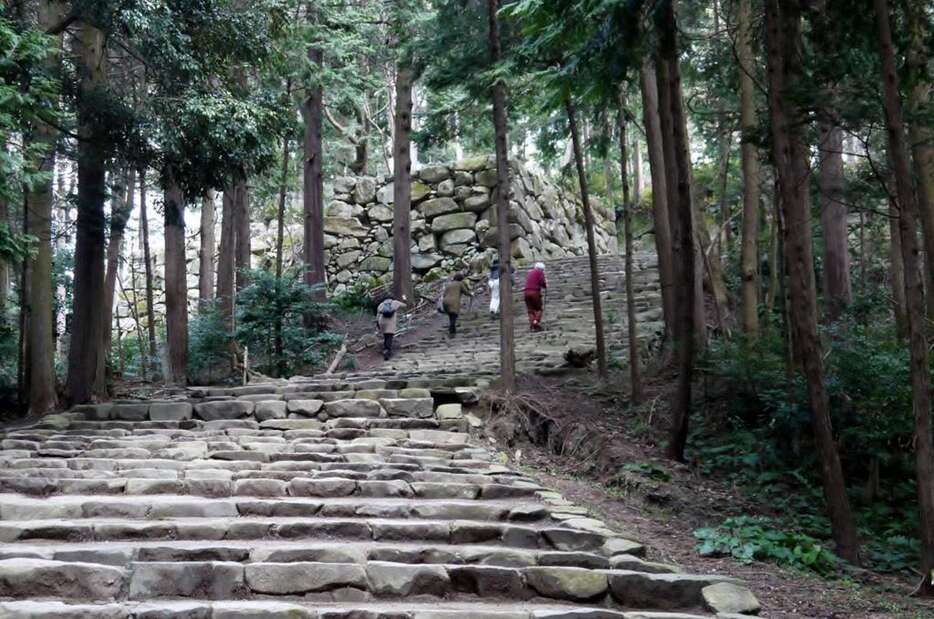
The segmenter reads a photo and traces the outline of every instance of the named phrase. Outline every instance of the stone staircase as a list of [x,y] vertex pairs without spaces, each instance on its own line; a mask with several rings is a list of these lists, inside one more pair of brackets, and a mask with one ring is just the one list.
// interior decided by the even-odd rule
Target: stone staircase
[[[516,271],[514,300],[516,315],[516,359],[519,372],[542,371],[562,365],[567,349],[586,350],[594,348],[595,337],[588,258],[584,256],[546,262],[546,276],[549,286],[545,306],[544,332],[530,332],[522,292],[528,267]],[[423,373],[480,376],[497,374],[499,370],[499,322],[489,317],[489,294],[484,280],[476,287],[474,301],[466,301],[455,338],[447,337],[447,316],[438,315],[436,329],[400,347],[395,357],[381,368],[382,372],[417,374]],[[622,257],[606,255],[598,258],[607,346],[610,354],[625,364],[628,356],[624,263]],[[649,348],[663,331],[660,288],[655,254],[636,253],[634,283],[638,327],[643,350]]]
[[[193,388],[177,400],[119,402],[81,407],[0,433],[0,618],[137,619],[695,619],[701,617],[740,617],[759,608],[751,593],[728,576],[691,574],[645,559],[645,547],[612,531],[582,509],[512,468],[469,431],[483,421],[475,406],[486,379],[469,375],[477,366],[451,363],[451,376],[414,364],[417,351],[409,350],[391,367],[364,375],[309,378],[232,388]],[[552,307],[552,317],[580,310],[579,264],[552,269],[553,299],[567,298],[567,308]],[[468,317],[455,345],[495,336],[482,317]],[[578,335],[550,330],[536,349],[551,341],[550,363]],[[573,329],[585,334],[584,316],[578,316]]]

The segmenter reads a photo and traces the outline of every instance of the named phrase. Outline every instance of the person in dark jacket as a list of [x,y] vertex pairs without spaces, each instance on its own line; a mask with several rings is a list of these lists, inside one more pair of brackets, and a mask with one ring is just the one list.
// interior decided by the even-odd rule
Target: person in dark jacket
[[471,296],[471,292],[464,278],[463,273],[457,273],[445,287],[443,294],[442,306],[444,311],[449,317],[449,334],[453,337],[456,333],[457,318],[461,312],[462,296]]
[[531,330],[536,331],[542,331],[541,323],[543,318],[543,311],[544,307],[543,296],[547,288],[547,282],[545,276],[545,265],[539,261],[528,274],[526,280],[524,292],[524,296]]

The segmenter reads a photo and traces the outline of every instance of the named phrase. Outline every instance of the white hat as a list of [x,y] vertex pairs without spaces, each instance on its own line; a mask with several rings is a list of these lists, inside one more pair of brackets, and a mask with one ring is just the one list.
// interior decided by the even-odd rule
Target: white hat
[[544,271],[545,269],[545,264],[542,262],[539,262],[535,263],[534,268],[540,270]]

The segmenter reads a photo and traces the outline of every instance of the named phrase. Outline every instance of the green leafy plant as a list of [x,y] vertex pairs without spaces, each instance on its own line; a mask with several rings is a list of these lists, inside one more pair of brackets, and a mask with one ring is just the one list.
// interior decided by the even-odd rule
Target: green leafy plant
[[757,560],[777,563],[828,577],[836,573],[839,566],[839,559],[816,539],[806,534],[774,528],[773,521],[767,518],[742,516],[727,519],[718,527],[696,529],[693,534],[700,542],[697,547],[698,552],[705,556],[730,556],[744,563],[750,563]]

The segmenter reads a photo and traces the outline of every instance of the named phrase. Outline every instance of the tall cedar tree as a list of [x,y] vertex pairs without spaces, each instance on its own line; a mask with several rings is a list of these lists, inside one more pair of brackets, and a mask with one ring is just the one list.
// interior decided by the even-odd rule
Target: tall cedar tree
[[860,550],[856,527],[846,491],[844,478],[833,434],[828,395],[826,390],[821,345],[817,329],[816,293],[813,272],[813,260],[808,192],[809,163],[802,122],[804,112],[796,103],[792,93],[801,83],[799,51],[801,47],[800,11],[796,3],[766,0],[766,29],[769,101],[773,143],[773,154],[781,197],[781,209],[784,221],[784,246],[789,285],[792,339],[805,376],[812,413],[812,424],[820,459],[824,493],[830,517],[837,554],[850,562],[858,563]]
[[393,288],[395,298],[413,299],[413,293],[411,267],[411,169],[412,165],[411,146],[414,71],[409,61],[403,59],[396,65],[395,88],[396,107],[394,115],[393,148],[393,169],[394,173],[393,194]]
[[625,85],[620,87],[618,102],[617,120],[620,155],[620,168],[623,198],[623,205],[625,256],[625,277],[627,328],[629,355],[631,399],[635,405],[643,401],[636,319],[633,276],[633,249],[632,216],[633,204],[630,200],[630,185],[627,170],[627,134]]
[[918,205],[913,186],[907,147],[905,143],[905,127],[899,90],[899,82],[889,17],[889,9],[887,0],[874,0],[879,33],[879,50],[881,62],[881,76],[890,161],[893,165],[898,209],[898,231],[901,238],[901,256],[904,266],[904,282],[909,334],[910,368],[915,424],[915,442],[916,472],[919,502],[921,545],[921,581],[917,593],[926,597],[934,597],[934,446],[932,442],[931,403],[931,386],[927,339],[925,329],[924,297],[923,284],[919,268],[918,219]]
[[[500,265],[500,354],[502,388],[508,393],[516,390],[515,357],[514,308],[513,302],[511,240],[509,220],[509,205],[511,188],[508,164],[506,91],[502,78],[498,75],[492,85],[493,123],[494,127],[497,179],[497,188],[495,193]],[[498,14],[498,0],[488,0],[488,29],[490,61],[494,67],[500,63],[502,54]]]
[[[322,142],[323,88],[319,81],[308,86],[307,95],[300,110],[305,123],[304,138],[303,194],[305,283],[314,289],[313,296],[319,300],[324,298],[326,294],[324,287],[326,279],[324,251],[323,188],[323,146]],[[308,48],[308,59],[312,66],[323,67],[323,53],[320,48],[313,45]],[[313,13],[307,18],[314,19]]]

